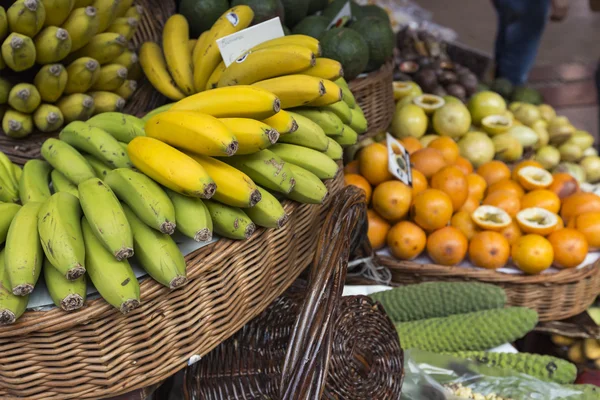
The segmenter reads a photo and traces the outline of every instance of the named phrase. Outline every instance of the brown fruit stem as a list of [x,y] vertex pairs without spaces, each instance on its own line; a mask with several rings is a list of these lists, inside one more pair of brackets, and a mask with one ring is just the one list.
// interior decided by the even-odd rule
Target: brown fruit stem
[[256,227],[254,223],[252,223],[248,225],[244,233],[245,238],[248,239],[250,238],[255,231],[256,229]]
[[178,276],[174,278],[173,279],[169,284],[170,289],[175,289],[180,287],[186,284],[187,282],[187,278],[184,276]]
[[13,312],[9,310],[0,310],[0,326],[4,325],[8,325],[14,323],[16,319],[16,318]]
[[63,69],[63,68],[61,64],[54,64],[49,67],[48,72],[52,75],[56,77],[58,77],[59,76]]
[[136,299],[130,299],[125,301],[124,301],[119,308],[122,314],[126,314],[136,308],[140,305],[140,302]]
[[268,137],[271,144],[273,144],[277,142],[280,136],[279,132],[274,129],[270,129],[266,131]]
[[85,274],[86,270],[83,266],[79,265],[70,269],[66,274],[66,278],[69,280],[73,280],[77,279]]
[[114,254],[115,258],[119,261],[132,257],[134,254],[134,249],[125,247],[120,249]]
[[170,235],[171,235],[174,233],[176,226],[176,224],[172,222],[169,221],[163,222],[160,227],[160,231],[163,233]]
[[260,191],[256,190],[254,190],[251,194],[249,203],[251,208],[252,207],[255,206],[262,198]]
[[72,311],[80,308],[83,306],[84,302],[83,298],[78,294],[69,294],[61,301],[60,305],[61,309],[65,310],[66,311]]
[[33,291],[34,287],[33,285],[29,284],[23,284],[15,286],[12,290],[13,294],[17,296],[24,296],[29,294]]
[[195,233],[194,240],[197,242],[206,242],[212,240],[212,233],[208,228],[204,228]]

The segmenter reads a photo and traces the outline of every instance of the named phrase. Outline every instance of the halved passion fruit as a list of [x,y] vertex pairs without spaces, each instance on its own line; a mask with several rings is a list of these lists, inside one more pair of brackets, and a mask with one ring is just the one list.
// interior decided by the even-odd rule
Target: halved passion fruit
[[417,72],[420,68],[418,63],[414,61],[404,61],[399,64],[398,68],[400,72],[407,74],[413,74]]
[[558,219],[558,215],[540,207],[532,207],[521,210],[516,216],[516,219],[519,226],[524,233],[529,233],[538,234],[544,236],[556,231],[556,227],[559,223]]
[[483,230],[500,231],[507,227],[511,224],[512,220],[509,214],[501,208],[487,205],[481,205],[471,215],[471,217],[477,226]]
[[498,135],[503,133],[507,131],[511,128],[513,124],[513,120],[507,115],[490,115],[482,119],[482,126],[485,132],[491,135]]
[[436,110],[440,108],[445,105],[445,101],[442,97],[435,95],[428,94],[424,94],[414,98],[413,101],[414,104],[420,107],[428,114],[432,114]]
[[526,190],[544,189],[550,186],[553,181],[553,177],[551,173],[542,168],[537,167],[533,166],[527,166],[519,170],[517,175],[518,181]]
[[[399,101],[419,89],[415,82],[409,81],[393,81],[394,101]],[[417,93],[420,94],[422,93]]]

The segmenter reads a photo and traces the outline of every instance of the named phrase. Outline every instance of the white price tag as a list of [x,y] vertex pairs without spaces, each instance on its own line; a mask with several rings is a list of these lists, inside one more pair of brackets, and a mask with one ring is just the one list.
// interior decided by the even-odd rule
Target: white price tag
[[352,19],[351,4],[349,0],[342,8],[330,23],[327,28],[328,29],[335,27],[341,27],[345,25],[349,21]]
[[399,141],[398,141],[391,135],[387,132],[386,136],[388,155],[388,168],[390,173],[401,181],[407,185],[412,187],[412,174],[409,154]]
[[190,366],[196,363],[201,360],[202,357],[199,355],[193,355],[193,356],[189,358],[188,362],[188,366]]
[[226,66],[228,66],[242,56],[246,52],[256,46],[266,41],[285,36],[278,16],[272,19],[250,27],[217,40],[217,44],[219,48],[222,57]]

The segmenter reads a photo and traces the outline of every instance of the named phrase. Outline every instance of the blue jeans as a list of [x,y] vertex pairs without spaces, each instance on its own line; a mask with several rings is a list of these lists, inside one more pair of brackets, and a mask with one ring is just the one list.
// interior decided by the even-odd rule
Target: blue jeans
[[534,64],[541,38],[549,15],[551,0],[493,0],[498,16],[498,31],[495,46],[496,76],[506,78],[515,85],[523,85],[527,80],[529,72]]

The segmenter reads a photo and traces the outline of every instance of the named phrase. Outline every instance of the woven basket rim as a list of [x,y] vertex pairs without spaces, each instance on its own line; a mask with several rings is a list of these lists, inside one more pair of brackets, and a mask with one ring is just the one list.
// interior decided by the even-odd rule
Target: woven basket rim
[[393,69],[393,60],[389,60],[378,69],[370,72],[365,76],[356,78],[348,82],[348,86],[352,91],[359,90],[363,87],[370,85],[374,81],[376,81],[382,78],[382,76],[389,74],[389,71]]

